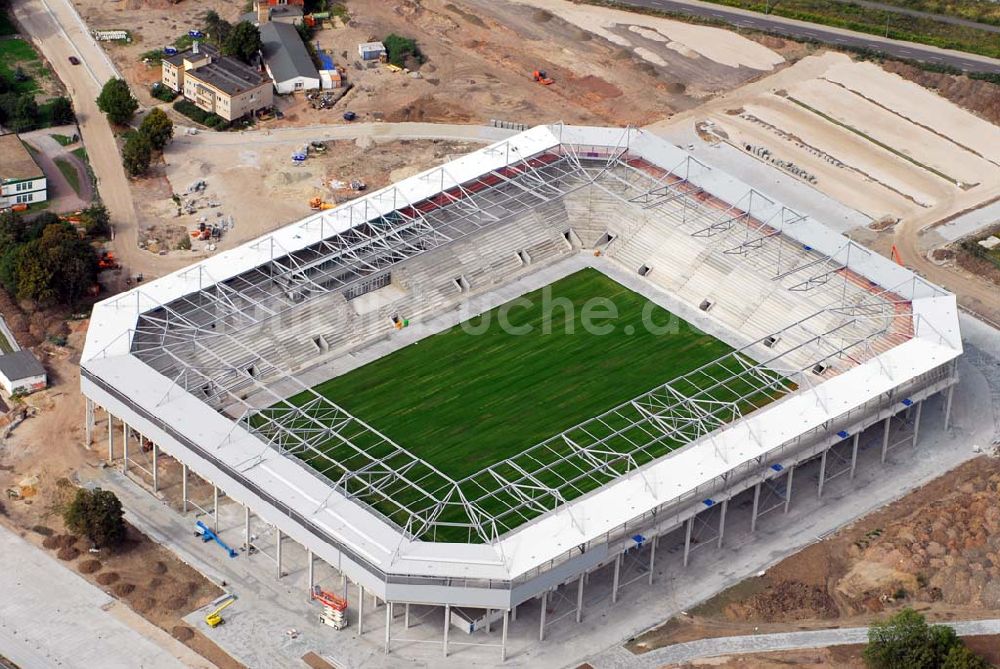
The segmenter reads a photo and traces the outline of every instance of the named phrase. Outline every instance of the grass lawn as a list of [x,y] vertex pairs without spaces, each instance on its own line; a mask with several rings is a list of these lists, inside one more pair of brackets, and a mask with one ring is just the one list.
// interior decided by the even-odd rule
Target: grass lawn
[[[36,92],[39,88],[37,83],[32,77],[39,75],[44,68],[30,43],[21,39],[1,39],[0,44],[0,75],[13,84],[13,91],[20,93]],[[17,66],[21,66],[25,73],[29,76],[28,80],[20,82],[14,82],[14,73]]]
[[[526,295],[532,307],[510,309],[509,320],[513,327],[531,326],[532,332],[522,335],[507,334],[499,325],[498,310],[489,313],[490,323],[483,334],[470,334],[457,326],[316,387],[315,389],[455,479],[461,479],[489,465],[503,460],[553,435],[732,351],[725,343],[683,324],[678,334],[654,335],[642,326],[642,310],[648,301],[595,270],[584,270],[551,284],[552,301],[570,299],[576,314],[569,334],[564,309],[553,309],[551,334],[543,334],[542,290]],[[614,330],[607,335],[588,334],[581,325],[583,303],[595,297],[609,298],[618,309],[618,318],[605,321]],[[666,323],[671,315],[658,307],[653,313],[654,323]],[[484,321],[478,317],[468,322],[474,326]]]
[[82,160],[87,161],[88,159],[87,153],[85,147],[82,146],[75,149],[70,152],[72,153]]
[[62,146],[67,146],[75,142],[71,137],[60,134],[53,134],[50,136]]
[[[791,382],[763,393],[760,381],[737,380],[724,389],[714,387],[719,380],[743,369],[733,356],[720,360],[734,349],[696,329],[595,270],[586,269],[464,323],[477,334],[457,325],[314,388],[459,484],[467,499],[476,500],[488,514],[514,508],[518,517],[506,517],[500,530],[511,529],[542,512],[523,503],[482,469],[512,458],[496,470],[510,480],[521,478],[519,469],[535,472],[538,481],[558,489],[567,501],[596,488],[625,473],[625,458],[597,473],[561,439],[525,455],[525,450],[669,381],[685,397],[705,390],[707,399],[739,402],[744,414],[793,389]],[[635,453],[636,445],[651,443],[650,428],[633,425],[647,416],[628,403],[617,415],[568,434],[577,445],[605,437],[604,450],[632,454],[640,465],[686,444],[685,436],[664,434],[647,453]],[[350,449],[332,440],[317,447],[344,467],[310,451],[299,456],[333,480],[369,462]],[[448,488],[448,481],[421,464],[407,474],[428,490]],[[346,485],[388,517],[403,525],[406,516],[387,502],[370,498],[350,480]],[[351,428],[354,444],[370,453],[385,456],[385,446],[364,430]],[[401,486],[393,490],[392,498],[412,509],[426,508],[429,500]],[[427,540],[470,541],[467,528],[439,526]],[[307,402],[312,396],[305,392],[271,408],[279,413]],[[463,509],[455,506],[442,513],[441,522],[468,523]],[[661,326],[672,322],[677,326],[664,334],[650,331],[645,322]],[[732,420],[724,405],[707,409],[725,422]],[[585,304],[591,304],[590,322],[604,330],[584,329]],[[677,378],[704,366],[706,373],[683,379]],[[593,298],[607,298],[605,305],[592,305]],[[294,429],[302,419],[292,417],[288,425]],[[388,462],[390,466],[401,466],[405,458]],[[503,312],[510,327],[501,327]]]
[[78,173],[74,165],[64,158],[55,158],[54,162],[69,184],[77,195],[80,196],[80,185]]

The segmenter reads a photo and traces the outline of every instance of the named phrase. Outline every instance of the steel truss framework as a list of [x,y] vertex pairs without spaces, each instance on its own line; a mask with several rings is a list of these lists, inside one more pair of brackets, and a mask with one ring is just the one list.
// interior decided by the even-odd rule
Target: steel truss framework
[[[856,362],[877,357],[876,343],[899,318],[910,319],[909,305],[890,290],[848,291],[849,243],[830,258],[783,237],[782,230],[803,218],[785,207],[761,219],[754,212],[771,202],[754,190],[732,205],[715,199],[687,179],[702,166],[692,158],[664,171],[629,155],[626,146],[607,147],[599,159],[590,150],[583,159],[575,146],[565,144],[534,156],[514,159],[507,147],[508,166],[455,187],[445,165],[423,177],[442,181],[439,195],[414,204],[395,188],[304,223],[303,227],[344,229],[301,251],[288,252],[268,236],[257,244],[268,245],[272,261],[221,283],[194,267],[204,289],[141,314],[132,339],[133,353],[186,391],[237,417],[237,424],[262,438],[262,455],[270,448],[308,462],[310,471],[395,524],[410,538],[434,540],[439,528],[460,529],[470,542],[493,542],[522,524],[624,475],[643,476],[640,466],[726,427],[764,403],[795,389],[812,385],[811,367],[834,359]],[[814,291],[843,274],[843,291],[829,291],[829,305],[771,335],[796,335],[798,344],[755,364],[748,349],[762,350],[760,340],[561,433],[513,457],[457,482],[300,382],[284,363],[246,344],[246,335],[313,301],[358,289],[365,281],[375,285],[398,264],[488,227],[512,221],[586,186],[612,194],[624,211],[656,216],[696,237],[726,240],[714,251],[739,257],[790,290]],[[289,405],[273,389],[276,379],[314,395],[300,406]],[[256,410],[245,398],[250,390],[273,398],[270,408]],[[832,315],[837,317],[834,326],[816,327]],[[240,469],[254,468],[260,457],[248,460]]]

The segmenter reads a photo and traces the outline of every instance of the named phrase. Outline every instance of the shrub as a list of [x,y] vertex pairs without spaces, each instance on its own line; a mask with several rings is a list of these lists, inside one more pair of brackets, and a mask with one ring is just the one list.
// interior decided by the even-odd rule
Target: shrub
[[394,65],[404,67],[408,57],[412,57],[422,64],[423,58],[416,44],[415,40],[392,33],[383,40],[383,44],[386,49],[388,61]]
[[177,98],[178,94],[160,82],[156,82],[150,87],[150,92],[153,97],[164,102],[172,102]]
[[959,650],[965,646],[952,627],[944,625],[928,625],[922,615],[909,608],[905,608],[887,620],[874,622],[868,630],[869,643],[862,654],[869,669],[939,669],[946,667],[977,669],[982,665],[973,663],[979,659],[973,653]]

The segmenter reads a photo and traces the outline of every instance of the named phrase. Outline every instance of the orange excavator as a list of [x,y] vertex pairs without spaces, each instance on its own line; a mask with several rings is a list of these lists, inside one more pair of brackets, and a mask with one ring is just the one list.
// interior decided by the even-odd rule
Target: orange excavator
[[548,86],[554,83],[554,80],[548,77],[545,71],[539,70],[534,70],[532,74],[533,80],[539,84]]

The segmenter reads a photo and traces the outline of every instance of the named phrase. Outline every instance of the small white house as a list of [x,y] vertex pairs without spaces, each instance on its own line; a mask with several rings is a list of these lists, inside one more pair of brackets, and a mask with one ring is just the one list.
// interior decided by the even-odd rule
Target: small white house
[[297,91],[318,90],[321,86],[320,75],[296,28],[290,24],[270,22],[263,25],[260,30],[265,69],[273,81],[275,90],[279,94],[288,94]]
[[43,172],[16,134],[0,135],[0,208],[5,208],[20,204],[26,205],[45,201],[47,197],[47,181]]
[[27,393],[44,389],[47,385],[47,376],[44,368],[30,351],[22,349],[18,351],[0,356],[0,385],[9,394],[20,393]]
[[368,43],[362,43],[358,45],[358,49],[359,57],[363,60],[378,60],[387,52],[382,42],[370,42]]

